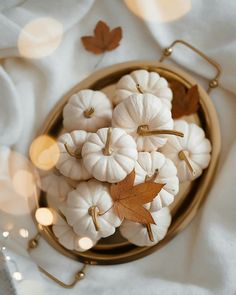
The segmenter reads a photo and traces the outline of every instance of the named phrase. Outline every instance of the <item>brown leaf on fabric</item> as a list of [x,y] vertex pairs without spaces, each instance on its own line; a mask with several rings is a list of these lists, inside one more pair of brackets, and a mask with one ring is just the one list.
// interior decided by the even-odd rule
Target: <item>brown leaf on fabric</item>
[[133,171],[122,181],[116,184],[112,184],[110,191],[114,203],[113,207],[116,213],[120,219],[124,218],[128,220],[144,224],[156,224],[151,214],[143,205],[152,201],[157,195],[165,184],[160,184],[153,182],[148,182],[139,184],[134,186],[135,172]]
[[200,96],[199,95],[198,86],[196,85],[192,86],[190,89],[186,90],[184,86],[184,85],[179,82],[175,81],[169,83],[173,93],[172,108],[172,117],[175,119],[179,118],[185,115],[190,115],[198,111],[199,105]]
[[104,22],[103,21],[99,21],[96,25],[95,29],[94,30],[94,36],[85,36],[81,37],[81,40],[86,50],[94,53],[95,54],[101,54],[105,52],[106,51],[111,51],[118,47],[121,39],[122,39],[122,29],[121,27],[117,27],[111,30],[110,29],[108,25]]

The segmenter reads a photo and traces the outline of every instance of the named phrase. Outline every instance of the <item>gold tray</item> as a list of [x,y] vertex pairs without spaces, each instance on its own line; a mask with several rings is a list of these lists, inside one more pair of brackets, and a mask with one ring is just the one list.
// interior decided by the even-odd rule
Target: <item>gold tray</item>
[[[139,247],[132,244],[120,236],[118,229],[112,237],[101,239],[97,245],[91,249],[83,253],[68,250],[61,246],[53,232],[51,227],[45,227],[39,226],[40,233],[55,249],[67,256],[87,264],[115,264],[128,262],[150,254],[166,244],[176,235],[182,231],[193,219],[206,197],[214,177],[214,174],[219,156],[221,144],[219,124],[215,108],[207,92],[198,84],[200,95],[200,107],[198,113],[184,118],[188,121],[194,122],[201,126],[205,131],[212,144],[212,155],[210,165],[198,179],[180,186],[180,191],[171,207],[172,223],[165,238],[156,245],[147,247]],[[154,71],[158,73],[169,81],[173,80],[177,80],[182,83],[188,88],[198,83],[188,74],[172,66],[155,61],[147,61],[137,61],[127,62],[111,66],[100,70],[91,75],[86,79],[79,83],[63,97],[45,122],[40,134],[48,134],[54,137],[58,137],[63,132],[62,119],[62,111],[70,96],[82,89],[89,88],[95,90],[100,90],[109,95],[113,92],[114,86],[122,76],[138,69],[145,69],[149,71]],[[40,192],[39,205],[41,207],[49,206],[46,193]],[[216,87],[218,75],[214,80],[209,83],[210,87]],[[170,55],[171,46],[164,51],[164,57]]]

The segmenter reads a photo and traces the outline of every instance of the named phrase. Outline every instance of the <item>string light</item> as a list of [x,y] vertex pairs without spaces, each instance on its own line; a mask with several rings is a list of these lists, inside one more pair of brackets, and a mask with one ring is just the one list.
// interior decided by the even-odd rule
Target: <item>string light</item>
[[[4,259],[10,263],[14,266],[14,271],[12,275],[12,279],[13,278],[17,281],[21,281],[23,279],[22,275],[19,271],[16,263],[9,255],[6,255],[6,250],[7,250],[5,245],[0,248],[3,255]],[[4,231],[3,230],[2,235],[4,238],[4,240],[8,239],[10,234],[10,232],[8,231]]]

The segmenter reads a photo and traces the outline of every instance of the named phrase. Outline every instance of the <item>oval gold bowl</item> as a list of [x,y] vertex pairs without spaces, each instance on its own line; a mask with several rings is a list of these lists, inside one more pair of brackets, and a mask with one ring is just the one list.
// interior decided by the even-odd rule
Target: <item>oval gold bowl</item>
[[[115,264],[128,262],[150,254],[166,244],[176,235],[182,231],[192,220],[197,213],[201,205],[206,198],[209,189],[213,180],[220,152],[221,142],[220,131],[217,114],[210,97],[202,87],[198,85],[200,96],[200,108],[197,114],[183,118],[190,122],[194,122],[201,126],[205,131],[206,135],[210,140],[212,144],[212,154],[211,161],[209,166],[198,179],[190,183],[181,184],[180,191],[176,197],[175,201],[171,207],[172,223],[165,238],[156,245],[148,247],[139,247],[131,244],[126,240],[121,237],[118,230],[113,236],[105,239],[101,239],[95,247],[85,252],[69,251],[60,245],[56,237],[52,231],[51,227],[40,227],[41,233],[48,242],[57,250],[65,255],[85,263],[92,264]],[[50,114],[43,127],[40,134],[48,134],[54,137],[58,137],[63,132],[62,117],[62,111],[70,96],[82,89],[89,88],[95,90],[102,90],[110,96],[114,93],[114,86],[122,76],[138,69],[144,69],[157,72],[169,81],[173,80],[177,80],[188,88],[198,83],[190,76],[177,68],[155,61],[132,61],[107,67],[98,71],[79,83],[63,97],[55,108]],[[41,192],[39,202],[39,206],[48,206],[47,197],[45,193]]]

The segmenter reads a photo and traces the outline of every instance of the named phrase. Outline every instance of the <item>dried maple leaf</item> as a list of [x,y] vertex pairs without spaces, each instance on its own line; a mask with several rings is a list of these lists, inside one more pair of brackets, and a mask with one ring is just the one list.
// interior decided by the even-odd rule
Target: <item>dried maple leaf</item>
[[122,181],[116,184],[112,184],[110,190],[112,198],[114,202],[113,208],[120,219],[124,218],[132,221],[144,224],[149,224],[151,223],[156,224],[151,214],[147,209],[143,207],[143,205],[152,201],[160,191],[165,184],[160,184],[153,182],[148,182],[139,184],[134,186],[135,172],[133,171]]
[[185,87],[180,83],[176,81],[170,82],[170,86],[173,92],[172,109],[172,117],[175,119],[179,118],[185,115],[190,115],[198,111],[199,105],[199,99],[200,99],[199,95],[198,86],[196,85],[192,86],[191,88],[186,91]]
[[85,36],[81,37],[81,40],[86,50],[93,52],[95,54],[101,54],[105,52],[106,51],[110,51],[118,47],[119,43],[122,38],[122,29],[121,27],[117,27],[112,30],[110,30],[109,26],[104,22],[103,21],[99,21],[96,26],[94,30],[94,36]]

